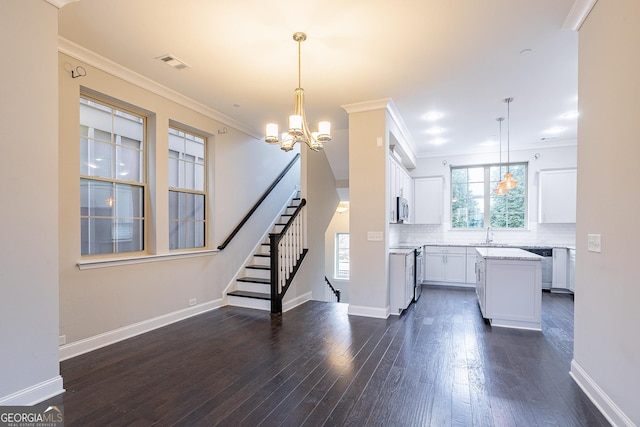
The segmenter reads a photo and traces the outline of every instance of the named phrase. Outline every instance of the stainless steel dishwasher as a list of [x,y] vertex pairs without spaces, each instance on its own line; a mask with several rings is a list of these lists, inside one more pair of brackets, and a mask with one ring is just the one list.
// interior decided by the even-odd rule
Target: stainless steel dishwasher
[[543,257],[541,268],[542,272],[542,289],[551,289],[552,285],[553,277],[553,248],[547,247],[522,247],[522,249],[535,254]]

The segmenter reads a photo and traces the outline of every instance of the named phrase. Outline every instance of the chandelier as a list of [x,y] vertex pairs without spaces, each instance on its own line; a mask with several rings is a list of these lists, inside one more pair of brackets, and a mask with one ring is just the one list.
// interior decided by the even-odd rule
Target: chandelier
[[331,140],[330,129],[330,122],[326,121],[319,122],[318,127],[318,132],[311,132],[307,123],[304,107],[304,90],[301,86],[300,69],[300,59],[301,43],[307,39],[306,33],[300,32],[293,33],[293,40],[298,43],[298,86],[294,92],[295,99],[294,110],[294,114],[289,117],[289,125],[288,132],[283,135],[281,140],[278,135],[278,125],[275,123],[270,123],[266,125],[265,142],[272,144],[280,144],[280,148],[285,151],[290,151],[296,143],[305,143],[312,151],[318,151],[323,148],[323,144]]

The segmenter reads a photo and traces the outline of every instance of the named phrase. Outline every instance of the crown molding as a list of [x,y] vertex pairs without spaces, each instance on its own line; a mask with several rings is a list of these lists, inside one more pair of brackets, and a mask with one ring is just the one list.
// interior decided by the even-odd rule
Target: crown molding
[[595,4],[598,0],[575,0],[573,5],[562,26],[562,29],[566,29],[576,31],[578,31],[582,25]]
[[117,63],[95,53],[69,40],[59,36],[58,39],[58,51],[139,87],[149,91],[219,122],[224,125],[234,128],[256,139],[262,139],[262,135],[246,125],[182,94],[160,84]]
[[47,2],[51,4],[57,8],[60,9],[65,6],[71,3],[78,1],[79,0],[44,0]]

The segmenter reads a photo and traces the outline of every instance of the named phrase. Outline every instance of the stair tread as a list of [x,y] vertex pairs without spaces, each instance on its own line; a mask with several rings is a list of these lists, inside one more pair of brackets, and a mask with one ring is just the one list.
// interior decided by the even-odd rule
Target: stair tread
[[268,286],[270,283],[270,279],[264,278],[243,277],[242,277],[237,279],[237,281],[255,283],[267,284]]
[[270,270],[270,266],[268,265],[263,265],[253,264],[249,264],[251,265],[247,265],[246,268],[253,269],[266,270]]
[[270,300],[270,294],[255,292],[247,291],[235,290],[237,291],[232,291],[227,293],[227,295],[242,297],[251,298],[257,299]]
[[259,254],[254,254],[255,257],[270,257],[270,254],[269,254],[257,253]]

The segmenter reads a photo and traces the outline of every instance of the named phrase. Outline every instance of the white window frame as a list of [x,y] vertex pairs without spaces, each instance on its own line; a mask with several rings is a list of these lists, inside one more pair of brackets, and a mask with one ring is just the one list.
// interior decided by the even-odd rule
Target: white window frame
[[[346,273],[343,272],[346,270],[340,270],[339,265],[340,267],[340,257],[341,249],[346,249],[340,246],[340,236],[347,235],[345,236],[349,237],[349,233],[336,233],[335,238],[335,253],[334,278],[340,280],[348,280],[350,276],[350,258],[348,264],[349,268],[346,271]],[[347,246],[347,252],[349,255],[349,249]]]
[[[141,204],[141,216],[131,217],[131,221],[141,221],[141,249],[133,251],[117,251],[118,243],[126,237],[130,237],[130,233],[122,234],[127,230],[119,230],[117,221],[112,224],[111,236],[112,251],[101,253],[82,253],[82,245],[79,252],[83,258],[123,256],[134,256],[146,254],[148,245],[147,240],[147,208],[148,204],[147,159],[147,134],[148,117],[140,112],[114,102],[110,102],[81,92],[79,100],[79,107],[84,101],[99,109],[102,108],[111,114],[111,140],[103,142],[110,144],[115,148],[122,145],[123,135],[113,134],[114,128],[113,117],[118,116],[125,117],[129,115],[142,120],[142,135],[140,143],[139,171],[140,175],[140,180],[117,179],[117,168],[118,158],[114,157],[110,163],[111,172],[113,177],[106,177],[82,174],[82,161],[88,159],[81,159],[79,179],[82,187],[82,181],[110,184],[114,190],[121,184],[142,189]],[[83,135],[82,130],[85,124],[79,122],[80,134],[80,142],[84,139],[88,141],[94,140],[95,128],[88,127],[88,135]],[[90,215],[83,215],[81,210],[79,220],[92,218],[97,219],[102,217]],[[116,210],[112,215],[101,218],[111,218],[114,222],[118,218]],[[106,201],[113,203],[114,199],[111,195]],[[87,154],[90,150],[88,144]],[[115,150],[116,156],[119,150]]]
[[[451,220],[451,228],[458,230],[475,230],[489,227],[502,230],[523,230],[528,229],[528,162],[518,162],[508,164],[502,163],[498,163],[478,165],[460,166],[451,167],[450,174],[450,191],[451,197],[449,205]],[[502,178],[507,168],[511,169],[522,166],[524,168],[523,176],[518,185],[523,187],[523,205],[524,213],[523,222],[521,227],[498,227],[491,224],[491,199],[496,182],[491,181],[490,169],[500,167]],[[453,176],[454,170],[467,169],[474,169],[477,168],[484,168],[482,181],[484,192],[482,200],[483,206],[483,227],[456,227],[454,223],[454,185],[455,185]],[[496,197],[508,197],[508,195],[494,196]]]
[[[209,202],[208,187],[207,183],[208,181],[208,138],[202,133],[184,128],[175,124],[171,124],[168,129],[169,139],[172,133],[183,133],[185,142],[188,136],[195,138],[203,139],[203,155],[202,162],[203,166],[202,183],[202,190],[177,186],[168,186],[169,193],[174,192],[181,194],[190,194],[203,197],[202,205],[204,210],[202,219],[184,220],[177,220],[171,219],[171,214],[169,204],[167,207],[169,214],[169,228],[168,232],[171,233],[171,225],[176,221],[179,225],[179,232],[183,235],[185,240],[184,245],[168,249],[172,251],[199,250],[208,248],[208,240],[207,235],[208,223],[207,219],[208,211],[207,207]],[[186,227],[187,223],[197,224],[201,224],[202,236],[197,236],[194,240],[193,246],[187,244],[188,238],[181,225]],[[182,169],[186,171],[185,164],[190,163],[197,165],[197,161],[192,162],[184,157],[184,149],[177,158],[178,165],[182,165]],[[196,182],[197,176],[195,166],[194,167],[194,183]],[[200,237],[202,245],[197,245],[198,241],[198,237]],[[169,238],[169,243],[171,246],[171,238]],[[173,151],[170,146],[168,151]],[[182,170],[178,167],[178,171]],[[170,168],[168,163],[167,168]]]

